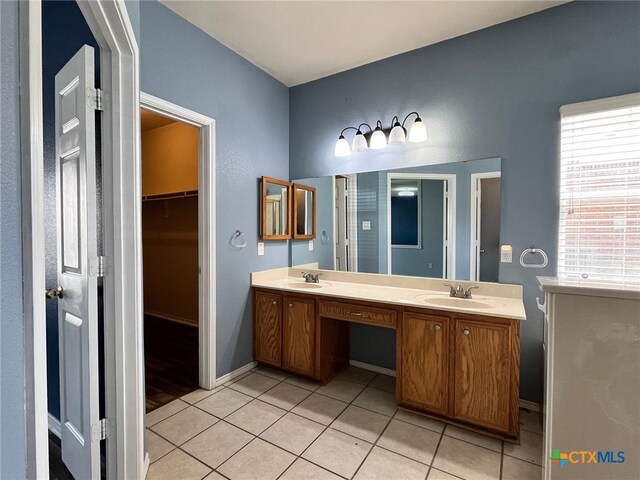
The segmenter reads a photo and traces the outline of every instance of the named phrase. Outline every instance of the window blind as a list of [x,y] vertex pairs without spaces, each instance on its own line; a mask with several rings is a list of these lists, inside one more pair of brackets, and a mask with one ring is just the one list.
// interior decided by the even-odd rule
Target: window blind
[[561,166],[558,277],[573,278],[636,284],[640,284],[640,93],[561,107]]

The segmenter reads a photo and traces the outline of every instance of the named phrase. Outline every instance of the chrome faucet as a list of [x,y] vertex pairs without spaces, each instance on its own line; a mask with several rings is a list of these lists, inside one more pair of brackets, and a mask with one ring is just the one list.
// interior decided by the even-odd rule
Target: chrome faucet
[[323,274],[319,273],[316,274],[303,272],[302,272],[302,275],[305,280],[306,283],[319,283],[319,276]]
[[450,287],[449,297],[451,297],[468,299],[472,299],[472,294],[471,290],[479,288],[479,287],[474,285],[470,286],[465,290],[463,286],[460,284],[456,287],[450,284],[444,284],[444,286]]

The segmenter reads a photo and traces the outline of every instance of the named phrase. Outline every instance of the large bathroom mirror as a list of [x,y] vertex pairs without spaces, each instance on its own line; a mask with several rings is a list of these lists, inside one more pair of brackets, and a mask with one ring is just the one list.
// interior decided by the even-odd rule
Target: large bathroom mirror
[[326,240],[310,251],[303,244],[291,242],[291,266],[318,262],[319,268],[351,271],[479,281],[498,281],[500,232],[501,172],[501,158],[479,160],[298,180],[303,184],[316,187],[317,229]]
[[294,183],[293,186],[293,239],[313,239],[316,235],[316,191],[315,187]]
[[291,182],[268,177],[262,177],[261,184],[262,197],[261,200],[262,213],[261,222],[261,235],[263,240],[279,240],[291,238]]

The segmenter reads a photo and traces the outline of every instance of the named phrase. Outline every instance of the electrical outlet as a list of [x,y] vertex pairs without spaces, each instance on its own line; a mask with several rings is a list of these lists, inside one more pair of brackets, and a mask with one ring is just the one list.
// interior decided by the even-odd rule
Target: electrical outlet
[[512,246],[510,245],[502,245],[500,248],[500,259],[501,263],[512,263]]
[[314,247],[314,242],[313,240],[309,240],[308,246],[308,250],[311,251],[313,251]]
[[431,269],[433,268],[433,263],[428,263],[428,268]]
[[363,231],[367,230],[371,230],[371,222],[369,221],[363,221],[362,224],[362,229]]
[[257,245],[257,252],[258,256],[263,256],[264,254],[264,243],[262,242],[258,242]]

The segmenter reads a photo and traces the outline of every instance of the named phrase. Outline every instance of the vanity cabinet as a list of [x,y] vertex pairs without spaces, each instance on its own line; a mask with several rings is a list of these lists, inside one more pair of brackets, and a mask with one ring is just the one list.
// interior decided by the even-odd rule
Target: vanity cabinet
[[315,372],[315,301],[311,299],[296,298],[287,296],[285,300],[285,308],[283,318],[283,338],[282,342],[283,348],[282,367],[286,370],[308,376],[313,376]]
[[259,291],[254,293],[254,358],[259,362],[277,367],[280,367],[282,363],[282,295]]
[[397,332],[399,347],[397,351],[400,374],[397,378],[398,386],[398,398],[400,402],[406,405],[444,415],[449,414],[449,318],[445,316],[430,315],[410,312],[405,312]]
[[253,348],[255,360],[264,364],[282,368],[293,373],[309,376],[315,376],[315,328],[316,324],[315,299],[279,294],[266,291],[254,291],[254,337]]
[[517,380],[519,376],[519,338],[514,331],[519,326],[518,322],[493,318],[489,320],[468,318],[453,318],[453,383],[453,418],[497,431],[517,433],[518,425],[513,423],[513,418],[517,418],[519,403],[519,389]]

